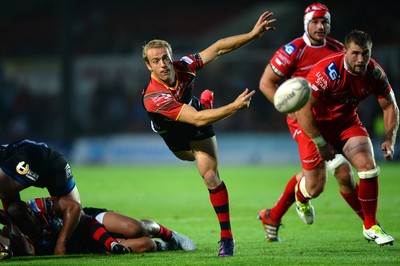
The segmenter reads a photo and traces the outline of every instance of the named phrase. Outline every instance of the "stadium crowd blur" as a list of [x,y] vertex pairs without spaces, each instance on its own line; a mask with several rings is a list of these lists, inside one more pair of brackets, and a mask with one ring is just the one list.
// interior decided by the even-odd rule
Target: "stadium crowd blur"
[[[141,57],[142,46],[145,42],[155,38],[166,39],[173,45],[176,60],[187,53],[199,51],[221,37],[249,30],[254,20],[265,9],[275,12],[277,30],[266,34],[259,40],[228,56],[199,74],[209,78],[200,78],[195,91],[199,94],[206,88],[216,91],[214,107],[226,103],[246,87],[258,90],[258,83],[267,61],[278,47],[303,32],[303,11],[306,4],[296,1],[233,1],[216,1],[206,0],[199,3],[188,1],[121,1],[88,0],[82,1],[21,0],[17,1],[2,1],[0,9],[0,142],[5,143],[20,138],[28,138],[40,140],[69,142],[79,136],[100,136],[123,133],[150,133],[149,123],[140,100],[140,92],[148,82],[148,73]],[[394,10],[382,4],[367,5],[360,1],[348,1],[345,7],[341,1],[329,1],[328,5],[332,14],[332,37],[342,40],[347,32],[354,28],[364,30],[371,34],[374,41],[373,56],[385,68],[398,99],[400,80],[400,26],[399,17]],[[258,91],[253,99],[251,108],[216,125],[216,130],[220,132],[269,132],[286,131],[284,116],[277,113]],[[98,59],[109,60],[112,66],[116,58],[123,58],[132,64],[131,68],[116,69],[112,74],[95,69],[83,71],[86,78],[90,76],[91,86],[81,87],[77,75],[76,64],[83,58],[90,58],[95,66]],[[380,115],[372,102],[360,107],[364,122],[369,127],[377,127]],[[387,31],[389,21],[391,32]],[[374,129],[369,132],[380,132]],[[363,9],[361,14],[359,4]]]

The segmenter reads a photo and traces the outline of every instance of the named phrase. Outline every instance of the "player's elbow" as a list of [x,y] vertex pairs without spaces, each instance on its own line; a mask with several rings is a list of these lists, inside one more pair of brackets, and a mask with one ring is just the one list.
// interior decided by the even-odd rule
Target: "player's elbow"
[[207,115],[205,113],[204,115],[204,110],[202,111],[197,111],[185,114],[181,114],[181,115],[178,119],[179,122],[187,123],[197,127],[200,127],[205,126],[211,124],[211,122]]
[[196,119],[193,121],[193,125],[197,127],[201,127],[209,125],[210,123],[203,119]]

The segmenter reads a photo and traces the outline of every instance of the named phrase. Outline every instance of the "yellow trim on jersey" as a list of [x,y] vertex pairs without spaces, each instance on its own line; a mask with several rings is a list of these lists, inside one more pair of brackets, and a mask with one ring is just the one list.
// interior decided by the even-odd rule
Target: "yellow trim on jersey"
[[188,104],[183,104],[183,105],[176,118],[175,121],[178,121],[181,114],[183,110],[187,105]]

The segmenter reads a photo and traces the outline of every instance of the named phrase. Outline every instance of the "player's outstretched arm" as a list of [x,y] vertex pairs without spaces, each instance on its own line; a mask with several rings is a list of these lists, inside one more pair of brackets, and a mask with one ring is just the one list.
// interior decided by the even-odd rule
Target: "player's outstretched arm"
[[267,11],[260,16],[252,30],[250,32],[243,34],[227,37],[219,40],[201,52],[200,53],[204,64],[208,64],[210,62],[214,60],[219,56],[228,53],[237,49],[247,44],[253,40],[259,38],[263,35],[265,31],[273,30],[276,28],[270,25],[277,20],[271,18],[274,13]]
[[251,98],[255,92],[254,90],[250,91],[246,88],[234,101],[228,104],[218,108],[212,109],[207,109],[199,111],[189,105],[184,106],[178,119],[178,121],[186,123],[192,124],[199,127],[208,125],[217,122],[226,118],[241,110],[248,108],[250,104]]

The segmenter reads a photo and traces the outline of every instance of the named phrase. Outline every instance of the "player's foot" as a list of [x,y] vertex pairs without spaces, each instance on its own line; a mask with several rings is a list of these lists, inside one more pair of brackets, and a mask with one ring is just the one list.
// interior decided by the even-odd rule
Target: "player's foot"
[[220,244],[220,248],[218,256],[221,257],[232,256],[234,255],[235,247],[235,243],[233,239],[234,238],[221,238],[221,239],[218,243]]
[[170,250],[168,248],[168,243],[162,240],[155,240],[156,246],[157,251],[166,251]]
[[315,213],[313,205],[312,205],[310,200],[306,203],[302,203],[297,200],[296,201],[296,210],[299,216],[304,223],[309,224],[313,224],[315,215]]
[[271,242],[279,242],[280,240],[278,234],[279,228],[281,224],[281,220],[277,221],[272,219],[269,215],[270,211],[270,209],[264,209],[259,212],[258,219],[262,221],[261,222],[266,233],[266,238]]
[[132,251],[127,247],[126,247],[123,245],[117,242],[112,242],[111,245],[111,253],[114,254],[124,254],[129,253]]
[[200,103],[207,109],[209,109],[213,108],[213,104],[214,96],[213,92],[207,89],[201,93],[200,99]]
[[196,249],[196,245],[195,244],[191,239],[186,236],[180,234],[174,231],[172,231],[172,236],[170,240],[168,242],[168,249],[171,250],[194,250]]
[[379,245],[385,245],[390,244],[388,245],[393,245],[394,241],[394,238],[386,233],[383,229],[379,224],[377,224],[368,229],[365,229],[365,227],[363,227],[363,234],[365,238],[368,242],[370,241],[374,241]]

